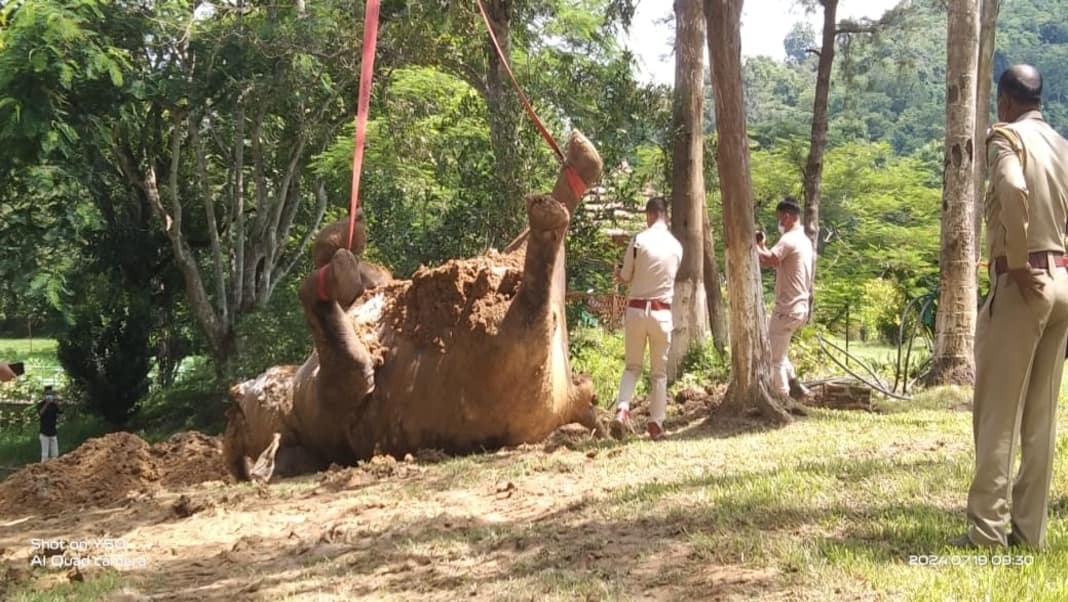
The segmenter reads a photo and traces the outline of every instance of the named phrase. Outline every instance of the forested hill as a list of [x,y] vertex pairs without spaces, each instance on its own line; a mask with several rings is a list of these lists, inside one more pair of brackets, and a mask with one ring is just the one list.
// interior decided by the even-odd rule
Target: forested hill
[[[900,154],[910,154],[930,143],[940,140],[944,129],[945,60],[945,9],[939,0],[904,0],[893,17],[884,19],[874,33],[839,34],[838,51],[829,107],[831,144],[852,140],[887,141]],[[998,22],[994,77],[1011,64],[1024,62],[1036,65],[1045,77],[1046,119],[1064,134],[1068,134],[1068,24],[1063,20],[1068,11],[1068,0],[1003,0]],[[745,68],[750,127],[756,138],[764,143],[806,135],[810,124],[816,58],[808,49],[818,47],[819,32],[800,24],[786,38],[787,59],[784,63],[765,57],[748,59]]]

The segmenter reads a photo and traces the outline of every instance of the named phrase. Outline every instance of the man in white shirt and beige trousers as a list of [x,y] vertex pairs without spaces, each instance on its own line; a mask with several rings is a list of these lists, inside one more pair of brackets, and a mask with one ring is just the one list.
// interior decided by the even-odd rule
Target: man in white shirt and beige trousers
[[808,321],[811,309],[814,262],[814,248],[799,219],[801,208],[795,199],[789,196],[777,205],[777,215],[782,236],[772,249],[766,249],[762,238],[757,239],[757,251],[761,266],[776,268],[775,295],[775,304],[768,321],[768,329],[772,368],[772,385],[783,395],[803,396],[808,393],[797,380],[794,368],[788,357],[788,348],[793,335]]
[[[1042,549],[1046,539],[1048,503],[1056,441],[1057,402],[1068,339],[1068,274],[1063,266],[1065,226],[1068,221],[1068,142],[1046,123],[1040,112],[1042,77],[1033,66],[1019,65],[1008,68],[999,79],[997,101],[999,123],[992,126],[987,142],[990,178],[986,217],[990,264],[990,292],[978,316],[975,344],[976,374],[973,410],[975,470],[967,501],[968,533],[951,542],[965,547],[1017,545]],[[1020,468],[1013,479],[1012,469],[1019,448]]]
[[667,223],[667,207],[664,198],[653,198],[646,203],[646,218],[648,228],[634,237],[626,250],[622,267],[617,274],[619,279],[628,285],[628,304],[625,316],[625,370],[621,379],[617,401],[617,414],[610,426],[611,434],[619,440],[630,427],[630,404],[642,369],[645,344],[648,339],[650,354],[651,399],[647,432],[653,441],[663,437],[663,422],[666,416],[667,386],[667,362],[673,327],[671,306],[675,280],[682,258],[682,246],[669,230]]

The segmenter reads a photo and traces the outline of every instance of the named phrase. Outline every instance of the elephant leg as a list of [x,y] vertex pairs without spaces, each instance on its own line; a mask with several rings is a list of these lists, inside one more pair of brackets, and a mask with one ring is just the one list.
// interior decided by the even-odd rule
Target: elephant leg
[[258,482],[269,482],[274,472],[275,466],[275,457],[278,451],[281,437],[280,433],[275,432],[271,442],[254,463],[247,455],[243,459],[245,471],[251,481]]
[[543,195],[527,197],[527,206],[530,228],[521,287],[516,301],[523,306],[524,314],[532,321],[546,317],[550,309],[550,297],[552,290],[554,269],[563,251],[563,243],[570,220],[569,212],[564,205],[551,196]]
[[343,405],[362,399],[374,390],[374,364],[369,352],[356,335],[352,321],[343,308],[349,306],[364,290],[357,258],[345,248],[335,251],[330,261],[307,276],[300,289],[299,295],[318,355],[320,367],[318,378],[320,383],[330,383],[329,387],[319,387],[321,401],[329,405],[333,401]]
[[607,432],[598,412],[596,391],[591,377],[587,375],[572,375],[572,385],[569,392],[569,404],[573,412],[572,420],[595,432],[597,438],[604,438]]

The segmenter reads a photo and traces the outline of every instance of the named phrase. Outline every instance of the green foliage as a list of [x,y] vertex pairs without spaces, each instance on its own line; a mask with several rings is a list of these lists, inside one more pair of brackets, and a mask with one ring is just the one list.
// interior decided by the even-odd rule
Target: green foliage
[[86,406],[94,413],[115,425],[124,425],[137,409],[138,403],[148,391],[151,352],[148,347],[151,322],[151,309],[146,299],[121,290],[117,291],[97,282],[95,287],[83,289],[81,301],[71,316],[72,323],[60,337],[57,354],[60,362],[70,378],[73,390],[84,395]]
[[228,381],[233,382],[257,376],[271,366],[287,364],[300,364],[305,360],[313,345],[297,294],[300,281],[293,279],[285,290],[275,294],[263,310],[245,316],[238,325],[237,332],[239,353],[232,366]]
[[874,338],[896,344],[901,316],[905,303],[905,299],[900,289],[894,286],[893,282],[883,279],[871,279],[863,283],[863,293],[857,317],[861,327],[861,338],[866,340]]
[[171,386],[152,390],[142,401],[137,414],[127,427],[149,442],[161,441],[176,432],[194,430],[210,434],[220,434],[225,427],[225,411],[230,403],[225,384],[216,380],[215,369],[208,357],[200,356],[185,360],[181,374]]
[[[624,340],[622,330],[612,332],[598,327],[588,328],[579,327],[570,333],[571,370],[578,374],[587,374],[592,377],[597,395],[599,406],[608,408],[614,405],[618,392],[619,383],[624,367]],[[648,380],[643,373],[637,384],[635,394],[636,398],[646,395],[648,391]]]
[[726,383],[730,376],[730,359],[729,352],[719,353],[709,339],[704,344],[692,347],[684,357],[679,368],[679,375],[669,389],[669,397],[673,396],[676,392],[690,388],[700,388],[719,383]]
[[828,370],[832,373],[839,373],[838,369],[831,364],[821,353],[818,336],[827,334],[825,328],[809,323],[795,332],[790,344],[788,355],[798,377],[802,381],[810,380],[828,374]]

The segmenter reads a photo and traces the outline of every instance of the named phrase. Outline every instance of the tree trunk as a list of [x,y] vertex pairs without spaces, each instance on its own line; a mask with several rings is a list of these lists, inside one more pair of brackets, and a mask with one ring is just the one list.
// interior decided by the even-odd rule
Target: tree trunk
[[827,114],[831,75],[835,52],[837,0],[822,0],[824,15],[822,42],[819,57],[810,141],[810,149],[804,172],[804,228],[813,245],[813,249],[819,250],[819,207],[824,154],[827,141],[828,119]]
[[976,319],[977,289],[974,256],[974,227],[976,87],[979,23],[978,0],[951,0],[948,4],[946,119],[944,178],[941,231],[940,280],[940,295],[936,324],[937,335],[932,370],[927,379],[928,384],[970,384],[974,382],[973,342]]
[[[485,51],[489,67],[486,78],[485,95],[487,105],[491,147],[493,151],[500,195],[494,208],[495,218],[488,221],[498,235],[509,235],[521,229],[519,208],[523,206],[522,200],[527,192],[523,185],[522,162],[518,147],[519,124],[519,107],[505,67],[498,56],[487,33],[485,40]],[[504,56],[510,58],[510,38],[513,0],[492,0],[485,3],[488,16]],[[489,241],[497,245],[508,243],[507,239]]]
[[769,420],[780,423],[790,422],[791,417],[782,407],[787,401],[774,392],[770,384],[770,357],[758,262],[754,244],[755,236],[749,155],[741,71],[740,17],[743,0],[706,0],[707,34],[714,83],[713,88],[718,138],[717,165],[723,202],[724,232],[726,248],[728,288],[731,292],[730,309],[731,379],[723,406],[724,410],[740,413],[756,410]]
[[991,107],[990,100],[993,83],[993,54],[995,47],[996,25],[1000,7],[1000,0],[982,0],[982,5],[979,44],[976,116],[975,133],[975,158],[974,235],[974,248],[973,257],[976,262],[981,258],[982,227],[985,202],[985,178],[987,166],[985,148],[986,132],[989,126]]
[[668,382],[678,378],[682,362],[688,352],[704,343],[709,328],[703,264],[704,254],[703,210],[705,203],[703,168],[703,123],[704,25],[703,0],[675,0],[675,84],[673,110],[672,173],[672,231],[683,247],[682,261],[675,281],[675,291],[672,309],[674,328],[668,362]]
[[702,204],[703,234],[703,262],[704,284],[708,306],[708,313],[713,343],[718,353],[724,353],[728,345],[727,320],[715,252],[714,236],[707,210],[707,204]]

